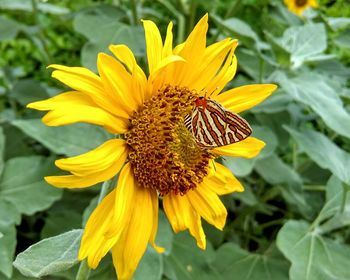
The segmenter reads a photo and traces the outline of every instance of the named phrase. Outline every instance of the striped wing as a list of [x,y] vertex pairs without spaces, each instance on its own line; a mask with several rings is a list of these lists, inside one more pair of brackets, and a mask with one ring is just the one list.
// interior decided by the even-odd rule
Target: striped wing
[[227,110],[218,103],[212,100],[206,99],[207,103],[205,107],[199,106],[194,108],[191,115],[185,116],[185,125],[191,132],[199,145],[204,147],[211,148],[227,145],[241,141],[248,137],[252,132],[252,130],[248,123],[242,118],[236,114]]

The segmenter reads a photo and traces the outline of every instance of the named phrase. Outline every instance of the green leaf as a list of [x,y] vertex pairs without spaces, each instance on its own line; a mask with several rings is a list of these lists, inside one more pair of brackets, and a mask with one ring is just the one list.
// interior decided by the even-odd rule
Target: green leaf
[[4,274],[7,278],[11,278],[13,268],[12,267],[12,261],[15,253],[16,243],[16,229],[14,225],[8,226],[6,226],[0,225],[0,231],[3,235],[3,236],[0,240],[0,272]]
[[0,227],[5,227],[5,228],[14,224],[19,224],[21,219],[21,215],[14,204],[7,201],[2,197],[0,199]]
[[139,26],[136,27],[127,25],[120,21],[125,15],[124,11],[112,6],[101,6],[96,8],[93,10],[88,10],[77,15],[74,20],[74,29],[78,32],[86,37],[89,41],[83,47],[81,55],[82,65],[88,68],[96,70],[96,57],[99,52],[108,52],[108,46],[111,44],[126,44],[133,52],[137,56],[145,53],[144,33],[142,28]]
[[[33,12],[33,6],[31,0],[0,0],[0,7],[3,9],[13,10],[17,10],[29,12]],[[69,9],[62,7],[57,6],[49,3],[39,3],[41,2],[37,3],[37,7],[41,12],[59,15],[65,14],[69,12]]]
[[76,124],[67,126],[55,127],[51,127],[45,126],[39,119],[31,119],[29,120],[17,120],[12,122],[12,124],[24,132],[24,133],[38,141],[49,149],[56,153],[71,156],[84,153],[93,149],[100,145],[108,139],[110,138],[110,134],[101,128],[96,126],[85,124]]
[[216,24],[230,32],[233,36],[233,37],[238,39],[248,45],[255,43],[257,49],[266,49],[268,46],[263,42],[262,42],[257,34],[247,23],[240,19],[236,18],[230,18],[223,20],[216,16],[212,15],[211,17],[215,22]]
[[158,228],[156,240],[157,245],[162,247],[165,248],[165,252],[162,254],[167,255],[169,255],[170,254],[172,250],[173,240],[174,235],[169,223],[163,211],[159,209],[158,220]]
[[136,271],[134,276],[134,280],[141,280],[145,279],[150,280],[158,280],[162,279],[163,269],[163,260],[162,255],[156,252],[152,247],[148,246],[148,247],[139,264]]
[[350,186],[350,173],[348,169],[350,165],[350,154],[341,149],[325,136],[318,132],[307,130],[297,131],[289,127],[285,127],[291,135],[294,138],[301,149],[308,154],[309,157],[321,167],[329,170],[341,180]]
[[310,225],[303,221],[289,220],[282,228],[279,232],[277,238],[277,245],[284,255],[289,259],[292,264],[289,275],[291,280],[298,280],[341,279],[350,279],[350,272],[349,268],[350,264],[350,260],[348,256],[350,255],[350,247],[347,245],[339,243],[328,238],[322,237],[318,228],[310,229]]
[[[11,19],[5,18],[7,17],[0,16],[0,41],[6,40],[10,40],[15,38],[20,30],[21,30],[21,24]],[[0,6],[1,8],[1,4],[0,2]]]
[[324,206],[319,214],[317,218],[317,222],[320,223],[325,220],[331,217],[331,219],[327,220],[320,226],[323,232],[329,232],[339,228],[349,226],[350,224],[350,199],[348,186],[344,186],[344,185],[336,176],[332,176],[329,180],[327,184],[326,195],[326,202]]
[[214,252],[211,244],[207,241],[207,247],[205,251],[203,251],[196,246],[195,242],[191,236],[186,232],[184,233],[179,233],[174,236],[173,249],[170,255],[165,258],[165,265],[164,272],[167,277],[171,279],[184,280],[207,279],[221,279],[221,277],[214,267],[211,266],[210,263],[214,258]]
[[30,215],[36,212],[47,208],[52,205],[52,203],[60,198],[62,193],[62,190],[50,186],[45,182],[43,178],[45,175],[49,175],[53,173],[53,164],[52,159],[48,159],[40,156],[33,156],[29,157],[22,157],[10,159],[6,163],[3,175],[0,182],[0,198],[14,204],[18,211],[18,212]]
[[289,267],[287,261],[273,251],[262,254],[251,253],[240,248],[237,244],[231,243],[226,243],[217,250],[215,260],[211,265],[219,272],[223,279],[231,279],[233,275],[239,276],[239,279],[260,280],[260,279],[269,280],[279,280],[288,279],[288,269]]
[[78,262],[77,256],[83,230],[80,229],[76,229],[57,236],[45,239],[31,246],[26,250],[18,255],[13,264],[23,275],[30,277],[40,277],[68,269]]
[[59,211],[58,210],[54,211],[49,211],[46,218],[44,226],[41,233],[41,237],[42,239],[57,235],[63,232],[69,231],[76,228],[81,227],[81,221],[82,219],[81,214],[78,213],[71,208]]
[[326,219],[334,215],[338,212],[340,211],[341,206],[343,199],[343,195],[344,195],[341,181],[335,176],[333,176],[328,180],[326,188],[326,202],[323,207],[319,214],[317,219],[321,222]]
[[14,85],[13,88],[10,94],[10,97],[14,98],[16,100],[22,105],[27,105],[28,103],[48,98],[49,96],[46,91],[40,84],[40,83],[32,79],[25,79],[17,81]]
[[326,77],[312,73],[305,73],[289,80],[286,75],[279,72],[275,77],[279,83],[280,83],[284,90],[296,100],[312,108],[316,114],[320,116],[327,126],[339,134],[344,136],[350,138],[350,115],[344,107],[343,103],[337,93],[328,82]]
[[279,41],[281,46],[288,51],[291,55],[291,61],[292,65],[296,68],[303,64],[303,62],[309,60],[325,51],[327,47],[327,37],[326,30],[323,24],[320,23],[316,24],[307,24],[303,26],[294,26],[289,28],[284,32],[283,36]]

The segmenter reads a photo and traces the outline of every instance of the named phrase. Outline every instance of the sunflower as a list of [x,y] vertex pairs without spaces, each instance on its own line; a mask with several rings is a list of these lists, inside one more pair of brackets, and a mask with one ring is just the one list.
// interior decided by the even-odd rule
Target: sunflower
[[238,143],[212,149],[205,149],[199,146],[190,132],[184,125],[184,117],[192,110],[194,101],[205,92],[207,97],[221,104],[229,110],[239,113],[260,103],[277,88],[271,84],[256,84],[234,88],[219,94],[236,73],[237,61],[234,52],[238,42],[229,38],[206,47],[208,14],[197,23],[185,42],[173,48],[172,22],[168,26],[164,44],[157,26],[152,21],[144,20],[149,72],[147,77],[137,63],[131,50],[126,45],[111,45],[109,49],[115,57],[99,52],[97,62],[99,76],[86,68],[51,65],[54,70],[52,76],[73,89],[43,101],[31,103],[27,107],[48,112],[43,118],[43,122],[51,127],[83,122],[101,126],[111,133],[119,136],[82,155],[56,160],[56,166],[68,172],[68,175],[44,177],[48,183],[59,188],[85,188],[110,179],[120,173],[115,188],[103,199],[90,216],[85,228],[78,256],[80,260],[86,259],[90,268],[96,268],[103,257],[111,250],[118,278],[130,280],[149,242],[159,253],[165,250],[155,244],[158,222],[158,211],[160,198],[170,224],[175,232],[188,230],[202,250],[206,248],[206,239],[201,223],[201,217],[222,231],[228,213],[218,196],[243,191],[243,187],[227,168],[214,160],[221,155],[251,158],[257,155],[264,146],[264,142],[253,137],[249,137]]
[[306,9],[311,7],[313,8],[317,8],[318,6],[317,1],[315,0],[284,0],[284,2],[289,10],[291,12],[299,16],[301,16]]

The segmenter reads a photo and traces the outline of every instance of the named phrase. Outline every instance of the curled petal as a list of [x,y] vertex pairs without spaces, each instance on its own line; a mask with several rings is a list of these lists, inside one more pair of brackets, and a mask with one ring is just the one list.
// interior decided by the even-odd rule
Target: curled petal
[[227,215],[227,211],[225,207],[215,192],[214,192],[208,188],[206,188],[202,185],[198,185],[196,189],[189,191],[186,195],[190,203],[197,213],[201,216],[207,221],[219,229],[222,230],[225,224]]
[[55,163],[61,169],[71,172],[73,175],[57,176],[50,176],[44,178],[48,183],[57,187],[78,188],[87,187],[111,178],[117,174],[125,162],[128,150],[125,141],[121,139],[113,139],[107,141],[97,148],[84,154],[69,158],[57,160]]
[[164,209],[170,223],[174,231],[177,232],[189,229],[191,235],[196,239],[198,247],[204,250],[206,246],[206,238],[201,224],[201,220],[200,216],[193,208],[189,202],[187,195],[182,196],[176,195],[170,193],[164,197],[163,202]]
[[63,93],[49,99],[28,104],[26,107],[43,111],[50,111],[43,117],[43,121],[46,125],[55,126],[66,125],[81,122],[94,124],[102,126],[110,132],[118,134],[127,132],[128,126],[128,120],[123,118],[119,118],[96,105],[89,96],[83,93],[75,91],[71,91],[69,92]]

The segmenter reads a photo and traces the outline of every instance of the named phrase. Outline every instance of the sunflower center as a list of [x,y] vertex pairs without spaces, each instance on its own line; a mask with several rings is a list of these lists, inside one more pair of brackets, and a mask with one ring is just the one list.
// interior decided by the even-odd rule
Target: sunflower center
[[146,188],[151,188],[156,190],[163,196],[169,193],[179,194],[183,195],[189,190],[196,187],[208,173],[208,166],[209,160],[214,157],[210,152],[199,147],[191,134],[184,124],[184,117],[191,112],[194,102],[198,96],[196,92],[183,87],[178,87],[166,86],[148,101],[144,103],[142,108],[139,112],[135,113],[131,120],[131,127],[128,133],[126,133],[126,140],[130,147],[129,159],[133,168],[135,176],[140,185]]
[[302,7],[306,5],[304,4],[306,4],[308,0],[295,0],[295,5],[299,7]]

